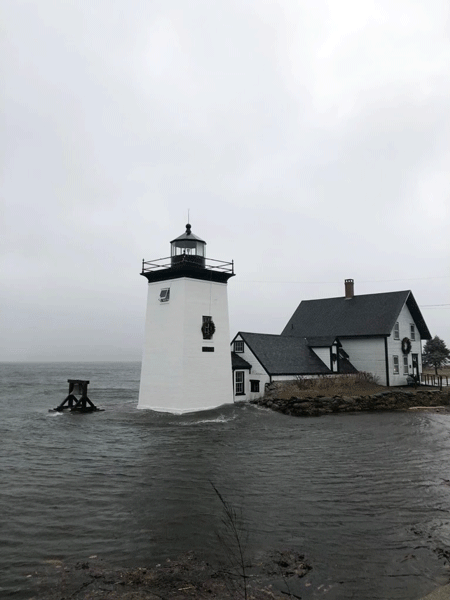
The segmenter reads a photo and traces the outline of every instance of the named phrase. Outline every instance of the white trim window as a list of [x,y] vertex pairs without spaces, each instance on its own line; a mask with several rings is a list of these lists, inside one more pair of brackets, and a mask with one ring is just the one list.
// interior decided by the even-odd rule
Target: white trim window
[[260,381],[258,380],[250,380],[250,391],[254,393],[259,393],[260,389]]
[[170,288],[162,288],[160,292],[159,301],[162,302],[168,302],[170,298]]
[[243,395],[245,394],[244,387],[244,371],[235,371],[235,395]]
[[414,324],[410,324],[410,337],[411,341],[415,341],[416,337],[415,332],[415,326]]
[[398,355],[394,355],[393,358],[393,374],[399,374],[399,357]]
[[234,352],[239,353],[243,353],[244,351],[244,342],[241,340],[236,340],[234,343]]
[[404,375],[408,375],[409,373],[408,361],[408,357],[409,356],[405,355],[403,357],[403,373]]
[[394,338],[395,340],[399,340],[400,339],[399,322],[396,322],[394,328]]

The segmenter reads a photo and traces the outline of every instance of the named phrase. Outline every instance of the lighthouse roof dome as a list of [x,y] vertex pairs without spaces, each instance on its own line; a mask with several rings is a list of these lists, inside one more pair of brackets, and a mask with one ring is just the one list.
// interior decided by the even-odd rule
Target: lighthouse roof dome
[[182,241],[194,241],[206,244],[206,242],[191,232],[191,225],[187,223],[186,227],[186,231],[181,235],[176,238],[169,243],[172,243]]

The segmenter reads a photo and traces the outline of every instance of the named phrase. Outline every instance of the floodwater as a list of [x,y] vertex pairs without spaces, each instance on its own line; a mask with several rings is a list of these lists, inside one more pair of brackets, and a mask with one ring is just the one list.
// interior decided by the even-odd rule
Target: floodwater
[[[441,551],[450,551],[450,415],[418,412],[342,415],[298,419],[248,405],[227,406],[209,412],[178,416],[136,410],[141,365],[137,363],[71,363],[22,364],[0,363],[0,407],[0,516],[0,598],[27,599],[35,593],[36,574],[53,561],[82,561],[94,554],[116,566],[150,566],[191,549],[210,559],[221,553],[217,536],[221,526],[222,507],[210,483],[240,512],[249,536],[249,555],[255,559],[272,550],[288,549],[304,553],[314,568],[309,575],[289,587],[304,599],[324,597],[331,599],[415,600],[450,580],[447,562]],[[50,413],[67,395],[69,378],[90,379],[89,398],[106,411],[90,414]]]

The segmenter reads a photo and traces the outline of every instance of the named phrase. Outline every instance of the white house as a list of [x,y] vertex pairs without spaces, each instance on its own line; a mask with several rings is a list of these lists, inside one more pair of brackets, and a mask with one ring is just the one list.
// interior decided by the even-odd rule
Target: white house
[[340,373],[368,372],[374,375],[381,385],[394,386],[406,384],[408,375],[418,376],[422,373],[421,340],[432,338],[411,290],[354,296],[354,281],[349,279],[345,281],[345,297],[311,300],[301,302],[280,335],[274,335],[239,332],[232,341],[233,382],[235,399],[254,399],[263,396],[265,384],[273,381]]
[[311,300],[301,302],[282,332],[282,336],[291,337],[302,337],[331,335],[338,339],[349,360],[357,370],[369,372],[378,378],[380,385],[393,386],[406,384],[408,375],[419,376],[422,371],[421,340],[432,339],[429,330],[411,291],[405,291],[360,295],[354,295],[354,281],[349,279],[345,281],[345,297]]
[[[242,332],[238,332],[232,342],[232,356],[233,380],[235,400],[250,400],[258,398],[264,395],[265,385],[277,381],[293,380],[297,377],[314,377],[333,374],[338,372],[338,363],[340,367],[339,372],[357,372],[347,359],[338,341],[334,337],[322,338],[310,338]],[[339,363],[331,358],[337,355]]]

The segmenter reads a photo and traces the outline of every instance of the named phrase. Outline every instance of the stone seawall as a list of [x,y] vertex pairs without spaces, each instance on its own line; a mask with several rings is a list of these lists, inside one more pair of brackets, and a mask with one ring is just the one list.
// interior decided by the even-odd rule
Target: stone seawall
[[268,408],[287,415],[296,416],[319,416],[332,413],[372,411],[383,411],[406,410],[411,408],[445,406],[450,407],[450,391],[428,390],[404,390],[394,391],[390,390],[377,393],[370,396],[356,396],[312,397],[283,399],[265,398],[250,401],[251,403]]

